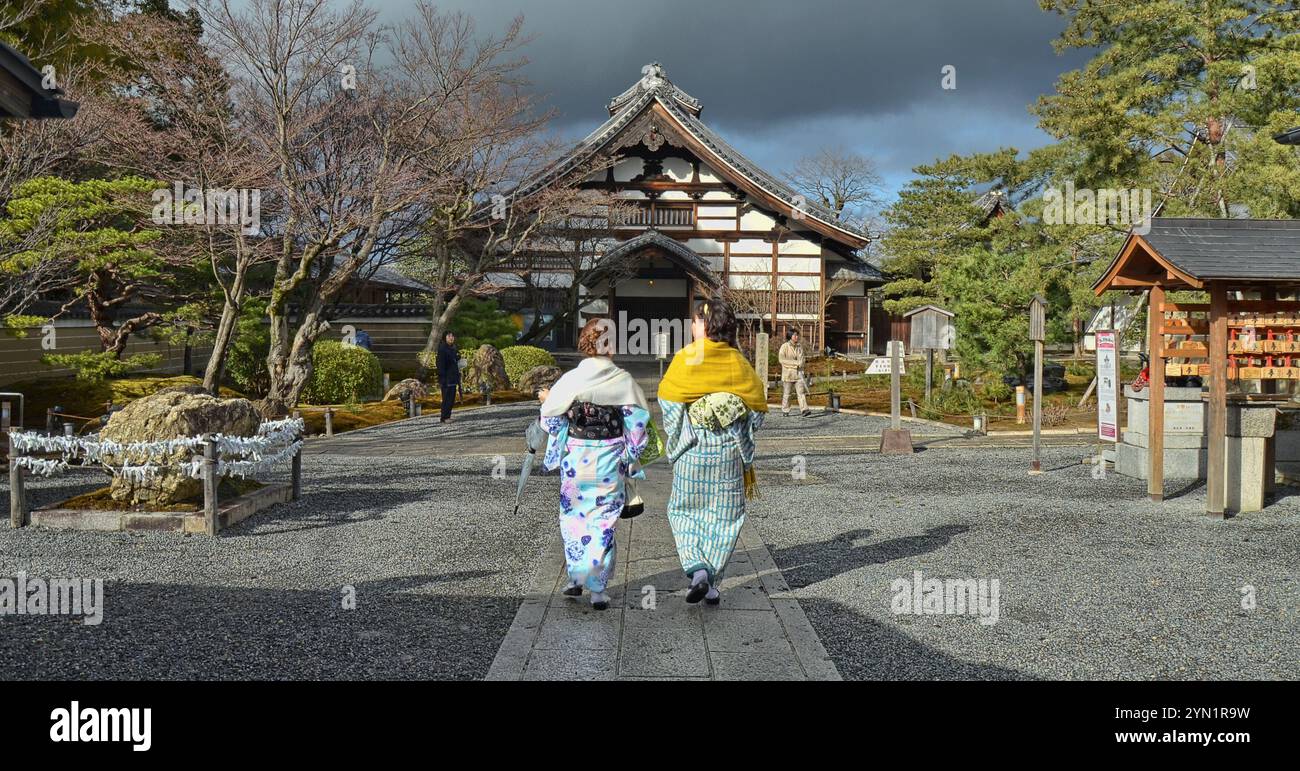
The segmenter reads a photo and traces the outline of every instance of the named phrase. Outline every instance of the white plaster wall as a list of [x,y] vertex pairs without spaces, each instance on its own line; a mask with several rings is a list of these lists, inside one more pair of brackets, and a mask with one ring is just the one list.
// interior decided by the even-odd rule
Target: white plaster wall
[[700,254],[721,254],[725,251],[724,244],[716,240],[712,239],[693,238],[686,241],[685,245],[692,250]]
[[[616,181],[627,181],[644,172],[644,160],[638,157],[631,157],[620,160],[614,167],[614,177]],[[602,172],[600,176],[603,180],[605,174]]]
[[737,275],[733,273],[728,276],[728,286],[733,289],[761,290],[766,291],[771,289],[770,277],[747,275]]
[[792,239],[778,245],[778,254],[805,255],[817,257],[822,254],[822,247],[807,240],[802,238]]
[[821,267],[821,259],[814,257],[810,258],[804,257],[778,257],[778,271],[784,273],[820,273]]
[[770,243],[757,239],[740,239],[731,245],[731,254],[765,254],[770,256],[772,251],[772,247]]
[[663,160],[662,167],[664,172],[672,179],[679,182],[690,182],[693,176],[693,170],[689,161],[682,158],[674,157],[668,157]]
[[753,230],[768,231],[776,224],[774,219],[763,213],[758,211],[750,211],[741,217],[741,230]]
[[757,272],[770,273],[771,269],[771,257],[754,257],[738,256],[733,253],[730,259],[730,267],[732,271],[741,272]]
[[820,276],[778,276],[778,285],[781,290],[790,291],[818,291],[820,287]]

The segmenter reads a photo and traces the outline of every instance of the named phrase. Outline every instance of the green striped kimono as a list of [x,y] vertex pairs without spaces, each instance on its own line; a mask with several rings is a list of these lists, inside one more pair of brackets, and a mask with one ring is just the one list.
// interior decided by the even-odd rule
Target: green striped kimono
[[717,585],[733,552],[745,517],[744,468],[754,462],[754,433],[761,425],[764,415],[750,411],[724,428],[716,430],[690,424],[687,404],[659,399],[663,415],[663,432],[668,457],[673,463],[673,480],[667,513],[684,573],[689,577],[702,568],[708,572],[710,584]]

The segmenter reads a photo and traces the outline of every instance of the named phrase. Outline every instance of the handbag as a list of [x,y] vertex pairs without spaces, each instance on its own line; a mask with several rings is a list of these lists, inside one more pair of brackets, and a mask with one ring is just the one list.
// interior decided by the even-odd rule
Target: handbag
[[665,447],[662,435],[659,431],[653,419],[647,422],[646,430],[647,442],[638,457],[639,464],[644,467],[664,456],[665,452]]

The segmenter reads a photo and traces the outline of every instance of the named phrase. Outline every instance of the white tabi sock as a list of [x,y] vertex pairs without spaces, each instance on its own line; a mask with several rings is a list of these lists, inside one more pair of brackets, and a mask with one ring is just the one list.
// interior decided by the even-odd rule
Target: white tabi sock
[[719,589],[715,586],[711,586],[708,592],[706,593],[705,598],[710,600],[717,599],[719,595]]
[[691,586],[695,586],[708,580],[708,572],[704,569],[697,570],[692,576]]

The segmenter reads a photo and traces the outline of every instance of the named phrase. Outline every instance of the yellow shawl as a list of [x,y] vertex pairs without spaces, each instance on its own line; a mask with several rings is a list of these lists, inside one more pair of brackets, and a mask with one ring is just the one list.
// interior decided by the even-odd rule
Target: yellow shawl
[[701,338],[678,350],[658,387],[658,397],[668,401],[691,403],[711,393],[726,392],[739,396],[749,409],[758,412],[768,412],[764,386],[752,367],[739,351],[724,343]]

